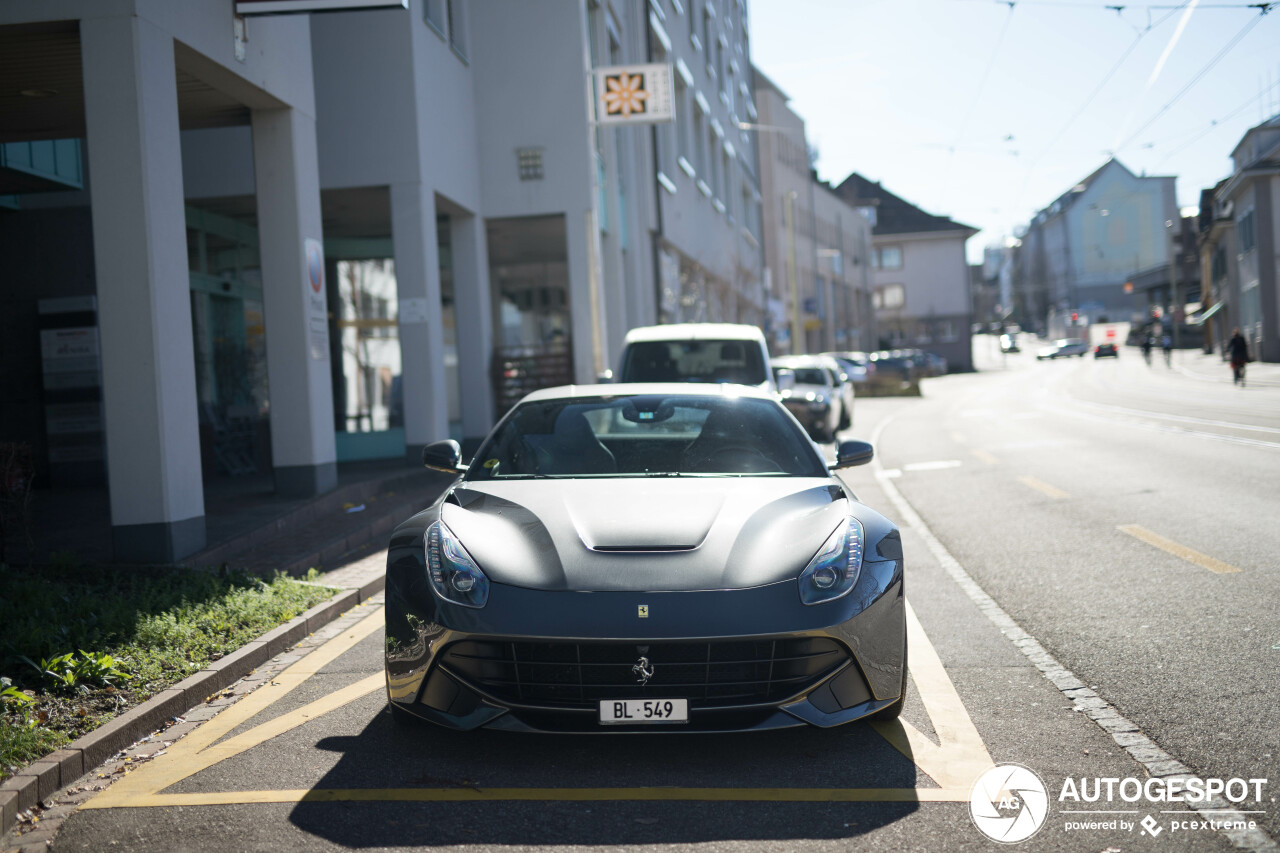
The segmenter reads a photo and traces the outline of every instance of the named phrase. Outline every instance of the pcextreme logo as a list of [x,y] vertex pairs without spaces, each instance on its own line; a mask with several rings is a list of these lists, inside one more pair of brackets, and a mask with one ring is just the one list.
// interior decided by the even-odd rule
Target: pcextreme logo
[[1020,764],[1000,764],[983,773],[974,783],[970,797],[970,816],[975,826],[990,839],[1003,843],[1018,843],[1031,837],[1044,825],[1048,811],[1048,794],[1044,783],[1035,772]]

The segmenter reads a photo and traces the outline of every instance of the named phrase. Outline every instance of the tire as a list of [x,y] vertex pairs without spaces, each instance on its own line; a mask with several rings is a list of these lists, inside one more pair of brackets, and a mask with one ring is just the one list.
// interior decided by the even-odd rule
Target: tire
[[852,423],[852,419],[850,413],[842,405],[841,416],[839,420],[838,429],[841,430],[848,429]]
[[908,676],[907,645],[904,635],[904,642],[902,676],[899,698],[888,706],[871,715],[871,719],[877,721],[892,721],[899,717],[904,707]]

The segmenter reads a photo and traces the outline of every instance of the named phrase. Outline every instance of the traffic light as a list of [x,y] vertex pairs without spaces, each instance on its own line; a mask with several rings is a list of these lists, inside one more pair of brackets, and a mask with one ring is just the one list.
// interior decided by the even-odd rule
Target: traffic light
[[1072,323],[1076,323],[1078,320],[1078,312],[1072,312],[1071,317],[1071,319]]

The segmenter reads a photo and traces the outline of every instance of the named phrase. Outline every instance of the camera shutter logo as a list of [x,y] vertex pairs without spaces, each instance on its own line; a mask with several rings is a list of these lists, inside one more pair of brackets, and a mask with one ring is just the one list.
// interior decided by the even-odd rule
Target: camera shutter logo
[[986,836],[1000,843],[1016,843],[1028,839],[1042,827],[1046,820],[1049,800],[1046,787],[1038,775],[1028,768],[1017,764],[1000,764],[982,774],[973,785],[970,798],[970,816],[975,826]]

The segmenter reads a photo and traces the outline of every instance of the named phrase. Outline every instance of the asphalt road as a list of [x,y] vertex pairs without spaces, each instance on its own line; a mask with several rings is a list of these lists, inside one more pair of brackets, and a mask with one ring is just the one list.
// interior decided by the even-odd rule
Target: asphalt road
[[[1037,772],[1050,801],[1043,829],[1020,847],[1037,850],[1231,850],[1231,838],[1213,830],[1175,830],[1171,822],[1204,817],[1162,803],[1061,803],[1057,797],[1068,779],[1147,777],[1147,769],[1043,673],[1051,659],[1068,669],[1107,703],[1162,749],[1200,775],[1273,779],[1264,804],[1243,806],[1271,838],[1280,837],[1279,781],[1280,629],[1275,613],[1280,509],[1280,388],[1223,388],[1159,365],[1159,374],[1126,351],[1118,361],[1041,362],[979,351],[981,373],[926,381],[922,398],[860,399],[850,437],[875,438],[878,460],[845,477],[859,498],[903,524],[909,602],[919,619],[904,726],[857,723],[834,730],[795,730],[754,735],[535,736],[398,727],[384,710],[377,603],[334,626],[316,653],[276,664],[262,687],[102,792],[62,823],[53,850],[607,849],[700,850],[985,850],[1001,848],[975,828],[966,797],[976,768],[1015,761]],[[1159,824],[1155,838],[1136,825],[1067,830],[1070,821],[1138,821],[1148,815]],[[1030,636],[996,624],[1002,612]],[[1122,815],[1082,815],[1075,812],[1111,809]],[[1039,664],[1024,650],[1042,647]]]

